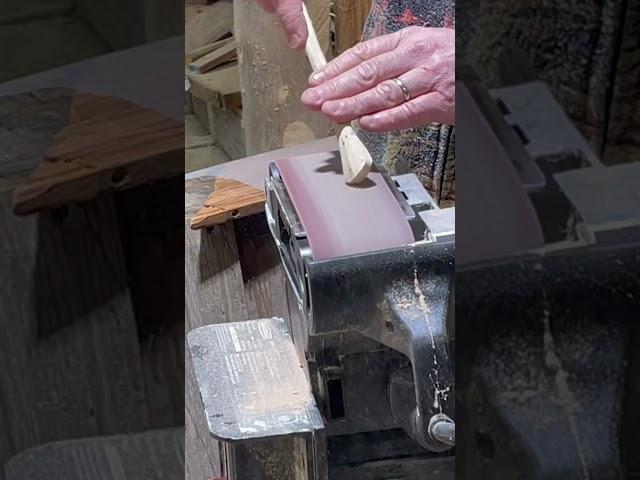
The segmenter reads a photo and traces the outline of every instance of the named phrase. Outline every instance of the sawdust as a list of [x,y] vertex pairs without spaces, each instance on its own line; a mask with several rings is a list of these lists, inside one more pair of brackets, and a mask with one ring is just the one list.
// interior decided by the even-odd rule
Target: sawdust
[[574,394],[569,385],[568,380],[569,374],[563,367],[557,353],[554,339],[551,332],[550,321],[550,311],[545,309],[543,316],[544,333],[543,334],[543,346],[545,355],[544,359],[546,367],[550,370],[555,373],[555,396],[554,400],[562,407],[567,414],[572,434],[575,440],[577,450],[581,463],[583,476],[584,480],[589,480],[590,477],[581,438],[577,426],[576,419],[576,415],[581,412],[581,408]]
[[267,480],[295,480],[293,450],[293,439],[285,439],[271,442],[253,445],[248,447],[251,452],[256,458],[262,466]]
[[417,300],[418,308],[424,312],[424,317],[428,327],[433,353],[433,374],[434,396],[433,407],[442,413],[442,400],[446,400],[446,395],[450,387],[441,388],[439,380],[439,368],[434,334],[429,315],[430,309],[419,283],[417,265],[414,264],[414,290]]

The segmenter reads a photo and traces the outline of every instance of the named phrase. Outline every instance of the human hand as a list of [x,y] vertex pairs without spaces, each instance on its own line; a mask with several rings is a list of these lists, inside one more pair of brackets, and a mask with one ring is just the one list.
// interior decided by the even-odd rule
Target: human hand
[[295,49],[303,49],[307,42],[308,32],[302,9],[302,0],[256,0],[263,9],[269,13],[275,14],[279,17],[288,40],[290,46]]
[[[311,109],[322,112],[331,120],[338,123],[346,123],[358,118],[361,129],[376,132],[384,132],[424,126],[434,122],[455,125],[455,30],[443,28],[408,27],[397,32],[360,43],[342,54],[320,71],[313,74],[309,82],[311,87],[302,94],[302,102]],[[407,101],[403,89],[395,80],[399,79],[411,97]]]

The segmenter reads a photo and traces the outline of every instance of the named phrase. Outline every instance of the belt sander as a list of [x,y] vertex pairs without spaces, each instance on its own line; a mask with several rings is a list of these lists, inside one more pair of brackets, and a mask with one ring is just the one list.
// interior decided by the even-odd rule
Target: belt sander
[[[202,327],[189,333],[189,343],[211,434],[231,445],[249,445],[293,437],[306,444],[305,467],[313,480],[363,478],[398,478],[453,478],[455,445],[452,296],[455,229],[454,208],[440,210],[414,174],[392,177],[374,170],[358,186],[345,184],[339,151],[279,159],[269,165],[266,182],[266,218],[287,276],[288,318],[274,318]],[[229,478],[250,478],[236,474],[228,473]]]
[[[454,209],[440,210],[414,175],[391,177],[372,170],[371,156],[352,129],[346,126],[339,137],[339,151],[279,159],[269,165],[266,183],[266,218],[287,275],[288,317],[205,327],[192,332],[189,339],[211,433],[226,442],[248,444],[291,436],[304,443],[294,469],[301,478],[319,480],[338,479],[453,478],[454,414],[453,336],[450,303],[454,271]],[[327,64],[304,5],[303,10],[310,35],[305,50],[315,72]],[[259,477],[244,466],[244,472],[228,472],[231,478]],[[232,465],[247,464],[236,458]]]

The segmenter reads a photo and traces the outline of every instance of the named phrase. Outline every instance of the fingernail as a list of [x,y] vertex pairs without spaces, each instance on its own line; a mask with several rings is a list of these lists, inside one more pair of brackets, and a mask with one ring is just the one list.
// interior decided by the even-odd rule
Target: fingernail
[[324,72],[317,72],[313,74],[312,73],[311,79],[310,77],[311,82],[317,84],[323,82],[325,76]]
[[311,104],[317,104],[319,101],[319,97],[317,93],[317,92],[312,89],[308,89],[303,92],[301,99],[304,103]]

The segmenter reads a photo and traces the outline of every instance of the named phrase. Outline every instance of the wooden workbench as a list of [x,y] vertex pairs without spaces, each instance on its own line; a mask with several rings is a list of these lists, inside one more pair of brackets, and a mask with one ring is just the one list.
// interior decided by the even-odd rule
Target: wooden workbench
[[[215,166],[188,174],[185,179],[185,328],[187,332],[203,325],[287,315],[285,284],[286,280],[275,245],[268,230],[263,212],[213,227],[194,230],[190,226],[191,217],[197,213],[214,189],[214,178],[232,179],[257,189],[262,187],[269,163],[275,158],[314,153],[337,149],[337,138],[331,137],[300,146],[292,147]],[[209,436],[191,359],[188,354],[185,363],[185,417],[186,421],[185,456],[187,479],[196,479],[219,475],[221,466],[218,444]]]
[[[143,185],[120,192],[106,190],[84,199],[22,216],[15,214],[15,187],[25,184],[35,169],[42,165],[50,146],[62,137],[58,134],[77,119],[69,115],[72,98],[69,88],[125,98],[167,117],[182,118],[182,98],[176,102],[165,94],[175,78],[180,89],[182,74],[168,75],[162,69],[171,68],[172,49],[181,64],[182,41],[178,38],[94,59],[0,85],[0,137],[4,158],[0,166],[0,257],[0,332],[0,445],[0,478],[4,478],[4,463],[20,452],[68,438],[82,439],[183,426],[184,415],[184,331],[182,323],[182,224],[168,224],[167,218],[180,218],[181,202],[176,200],[174,213],[161,202],[182,196],[182,177],[158,179],[154,185]],[[157,91],[144,86],[149,74],[160,83]],[[150,68],[148,59],[160,54],[165,61]],[[170,462],[180,467],[184,459],[175,457]],[[37,452],[27,456],[38,462]],[[41,90],[55,86],[64,90]]]

